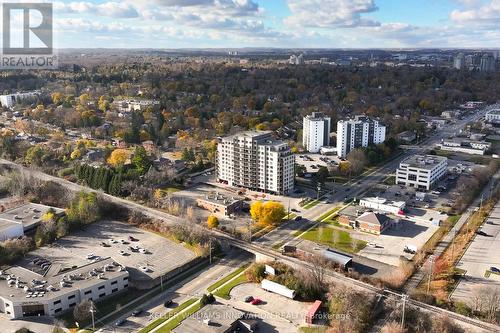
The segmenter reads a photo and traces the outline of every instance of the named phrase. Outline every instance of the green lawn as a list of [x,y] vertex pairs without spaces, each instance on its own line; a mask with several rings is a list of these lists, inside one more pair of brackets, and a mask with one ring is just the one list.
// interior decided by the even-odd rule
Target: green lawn
[[212,292],[216,289],[242,272],[247,268],[249,264],[247,263],[240,267],[223,278],[219,280],[215,283],[208,287],[207,290],[208,292]]
[[157,330],[156,332],[161,333],[169,333],[175,328],[180,325],[181,322],[199,310],[203,307],[201,303],[197,302],[199,303],[196,304],[191,308],[185,312],[176,316],[166,324]]
[[320,222],[324,220],[329,217],[333,214],[339,211],[342,207],[338,206],[337,206],[323,214],[316,220],[319,222]]
[[[193,304],[199,300],[198,298],[192,298],[181,304],[177,307],[171,311],[166,314],[165,316],[154,321],[145,327],[138,331],[138,333],[146,333],[152,330],[171,318],[173,317],[186,308]],[[175,328],[178,324],[174,326]],[[174,327],[170,328],[171,329]]]
[[284,216],[282,220],[289,220],[293,219],[298,215],[294,213],[290,213],[288,216],[288,213],[285,217]]
[[309,202],[302,207],[305,209],[309,209],[319,204],[321,202],[318,200],[313,200]]
[[230,283],[228,283],[219,289],[215,292],[214,291],[214,295],[228,300],[230,299],[230,293],[232,289],[238,285],[248,282],[248,280],[245,273],[233,279]]
[[170,187],[163,189],[164,192],[168,194],[170,194],[181,191],[182,189],[174,187]]
[[356,240],[356,249],[353,249],[353,238],[351,238],[350,233],[345,231],[340,230],[329,227],[328,225],[323,224],[306,232],[301,238],[314,242],[319,243],[344,252],[351,253],[355,253],[361,250],[366,246],[367,242],[360,240]]

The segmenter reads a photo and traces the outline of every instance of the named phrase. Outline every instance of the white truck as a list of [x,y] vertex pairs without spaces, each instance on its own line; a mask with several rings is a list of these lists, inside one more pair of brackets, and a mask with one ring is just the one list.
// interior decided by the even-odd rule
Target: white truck
[[262,280],[261,285],[262,289],[287,297],[291,299],[294,299],[296,295],[295,290],[292,290],[283,285],[277,283],[266,279]]
[[404,252],[414,254],[416,253],[418,249],[417,246],[410,244],[406,244],[404,250]]

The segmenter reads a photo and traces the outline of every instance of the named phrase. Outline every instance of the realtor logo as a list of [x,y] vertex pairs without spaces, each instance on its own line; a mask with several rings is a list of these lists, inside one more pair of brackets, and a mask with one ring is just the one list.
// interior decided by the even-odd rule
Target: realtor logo
[[3,3],[2,8],[2,16],[3,20],[2,31],[2,56],[0,64],[0,68],[5,69],[28,69],[55,68],[54,62],[56,58],[53,53],[53,7],[52,3],[24,3]]

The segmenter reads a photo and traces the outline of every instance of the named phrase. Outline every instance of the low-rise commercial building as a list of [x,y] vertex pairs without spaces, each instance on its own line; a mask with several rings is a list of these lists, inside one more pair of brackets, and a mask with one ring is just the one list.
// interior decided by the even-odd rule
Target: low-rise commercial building
[[56,217],[64,214],[64,210],[59,208],[33,203],[29,203],[4,211],[0,213],[0,241],[17,237],[24,235],[24,232],[29,231],[37,227],[41,222],[43,217],[49,210],[53,211]]
[[16,266],[0,271],[0,311],[13,319],[37,316],[56,316],[86,300],[97,302],[128,287],[128,279],[129,273],[120,265],[110,258],[87,264],[77,268],[66,268],[60,263],[48,263],[39,257],[38,262],[32,264],[37,265],[42,262],[43,272],[36,272],[24,266]]
[[370,212],[366,212],[356,219],[358,229],[361,231],[374,234],[380,235],[385,230],[391,226],[394,221],[384,214]]
[[448,158],[434,155],[412,155],[401,161],[399,167],[396,172],[396,182],[397,184],[416,188],[420,190],[430,190],[436,182],[443,178],[447,171],[447,159]]
[[477,141],[466,139],[451,139],[447,140],[443,140],[439,146],[441,150],[457,152],[475,155],[484,155],[491,147],[491,143],[484,141]]
[[403,215],[405,206],[406,208],[406,203],[403,201],[393,201],[378,197],[367,197],[360,200],[359,205],[363,207],[370,208],[375,210],[384,212],[396,215]]
[[172,333],[184,333],[188,332],[193,333],[220,333],[245,332],[253,332],[255,329],[255,321],[245,319],[246,313],[229,305],[219,304],[208,304],[198,311],[181,322],[181,324],[172,330]]
[[147,109],[149,107],[153,107],[159,105],[160,103],[159,101],[146,99],[126,99],[124,100],[119,100],[114,102],[114,103],[116,107],[119,112],[126,112],[124,113],[135,111],[143,111]]
[[397,138],[398,141],[405,143],[410,143],[416,140],[417,136],[415,132],[413,131],[404,131],[406,132],[399,133],[396,138]]
[[500,109],[494,109],[490,111],[489,111],[486,113],[485,118],[486,122],[488,122],[494,124],[500,124]]
[[213,213],[220,214],[227,216],[235,213],[243,208],[244,202],[243,198],[233,196],[229,196],[216,192],[214,193],[208,194],[202,198],[197,198],[197,205],[202,208],[207,210]]

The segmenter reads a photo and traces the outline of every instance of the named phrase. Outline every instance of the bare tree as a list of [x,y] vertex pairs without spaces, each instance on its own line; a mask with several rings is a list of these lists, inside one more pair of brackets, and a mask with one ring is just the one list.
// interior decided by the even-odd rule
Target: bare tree
[[498,311],[500,311],[500,289],[496,286],[475,286],[473,289],[472,294],[470,298],[470,305],[474,311],[481,312],[484,314],[488,321],[495,322]]
[[365,154],[363,150],[359,149],[354,149],[354,150],[350,152],[347,156],[347,160],[349,161],[350,165],[350,171],[354,174],[356,175],[361,174],[368,162]]
[[89,300],[85,300],[77,304],[73,310],[73,317],[78,321],[84,321],[90,318],[91,314],[90,312],[93,306],[92,302]]

